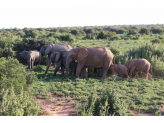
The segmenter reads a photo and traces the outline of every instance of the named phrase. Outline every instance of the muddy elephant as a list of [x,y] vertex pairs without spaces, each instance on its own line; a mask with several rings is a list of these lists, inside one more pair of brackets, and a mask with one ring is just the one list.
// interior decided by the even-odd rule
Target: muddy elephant
[[[129,78],[128,73],[128,68],[124,65],[120,64],[122,65],[114,64],[110,66],[109,70],[112,71],[112,69],[114,69],[116,74],[121,75],[121,77],[124,75],[128,76],[126,77]],[[114,74],[113,72],[112,74]]]
[[36,50],[32,51],[24,51],[26,50],[22,51],[22,56],[23,56],[25,60],[27,60],[28,67],[29,69],[33,69],[34,62],[35,63],[37,63],[35,64],[39,66],[42,59],[41,53],[40,52]]
[[69,51],[73,48],[69,45],[65,44],[50,44],[48,45],[42,46],[40,50],[42,56],[48,55],[47,62],[46,64],[48,65],[49,60],[52,53],[62,51]]
[[[56,73],[59,69],[61,66],[62,76],[64,76],[64,69],[66,65],[66,61],[69,53],[69,51],[59,51],[61,52],[56,52],[52,53],[52,55],[50,57],[49,62],[47,66],[47,68],[44,74],[46,74],[48,70],[51,63],[52,62],[53,63],[57,63],[57,65],[54,71],[54,76],[56,76]],[[77,62],[73,61],[69,64],[71,65],[68,67],[72,69],[72,75],[70,76],[74,77],[76,72]]]
[[[66,72],[65,77],[67,76],[69,68],[69,64],[74,60],[77,60],[78,63],[76,71],[76,78],[78,78],[81,70],[82,68],[84,69],[88,67],[89,66],[96,68],[102,68],[103,70],[103,75],[101,79],[102,79],[106,78],[106,74],[111,64],[113,64],[112,61],[114,58],[114,56],[112,52],[108,48],[102,47],[78,47],[80,48],[71,49],[68,55],[68,57],[66,63]],[[87,73],[83,73],[84,75]],[[113,70],[112,70],[113,72],[115,71]]]
[[149,72],[149,70],[151,66],[151,64],[149,63],[150,62],[143,58],[141,59],[134,59],[130,60],[125,63],[125,66],[130,70],[129,77],[131,77],[132,73],[135,72],[136,77],[138,80],[138,73],[137,72],[139,71],[147,73],[146,74],[145,79],[148,79],[148,75],[150,79],[152,76]]

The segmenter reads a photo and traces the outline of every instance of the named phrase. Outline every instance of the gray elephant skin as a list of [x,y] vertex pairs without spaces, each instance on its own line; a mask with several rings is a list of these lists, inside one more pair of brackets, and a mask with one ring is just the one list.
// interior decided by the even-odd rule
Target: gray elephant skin
[[[121,75],[121,77],[124,75],[128,76],[126,77],[129,78],[128,73],[128,68],[124,65],[120,64],[122,65],[115,64],[112,64],[109,69],[111,72],[113,68],[114,69],[116,74],[119,75]],[[114,74],[113,72],[112,74]]]
[[22,51],[22,54],[21,54],[24,59],[27,60],[28,67],[29,69],[33,69],[34,62],[35,63],[37,63],[35,64],[39,66],[42,59],[41,53],[40,52],[36,50],[32,51],[24,51],[26,50]]
[[[56,74],[60,67],[61,67],[62,75],[63,77],[64,75],[64,69],[66,65],[66,61],[69,53],[69,51],[62,51],[58,52],[55,52],[51,54],[47,67],[47,68],[44,74],[44,76],[47,72],[52,61],[52,63],[57,63],[57,65],[54,71],[54,76],[56,76]],[[68,67],[72,69],[72,75],[70,76],[74,77],[76,72],[77,62],[73,61],[69,64],[71,65]]]
[[48,55],[47,62],[46,64],[48,65],[51,54],[55,52],[64,51],[69,51],[73,48],[69,45],[65,44],[50,44],[48,45],[42,46],[40,50],[42,56]]

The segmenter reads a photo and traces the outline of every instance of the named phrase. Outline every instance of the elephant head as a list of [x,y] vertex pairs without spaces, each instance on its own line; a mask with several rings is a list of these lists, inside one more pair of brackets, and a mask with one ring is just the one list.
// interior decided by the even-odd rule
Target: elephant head
[[46,74],[48,70],[51,63],[52,62],[53,63],[57,63],[59,60],[61,56],[61,53],[60,52],[56,52],[54,53],[50,56],[50,60],[49,60],[46,71],[44,74]]
[[21,55],[26,61],[27,59],[27,57],[28,51],[23,50],[21,53]]
[[52,50],[52,46],[50,45],[44,45],[46,46],[42,46],[40,50],[42,56],[48,55],[51,51]]
[[69,68],[69,66],[72,61],[76,61],[77,59],[77,63],[79,63],[85,59],[88,55],[88,49],[87,51],[86,47],[81,47],[79,48],[71,49],[68,55],[66,62],[66,71],[65,78],[67,76]]
[[130,60],[126,62],[125,65],[128,69],[129,69],[135,65],[135,64],[133,60]]

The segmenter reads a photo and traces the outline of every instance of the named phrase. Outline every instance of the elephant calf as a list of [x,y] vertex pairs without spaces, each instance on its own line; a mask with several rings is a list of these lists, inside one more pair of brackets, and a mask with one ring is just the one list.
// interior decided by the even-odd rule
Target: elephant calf
[[137,72],[139,71],[147,73],[146,74],[145,79],[148,79],[148,75],[150,79],[152,76],[149,72],[150,67],[151,65],[146,59],[142,58],[143,59],[134,59],[130,60],[125,63],[125,66],[130,70],[129,77],[131,77],[132,73],[135,72],[136,77],[138,80],[138,75]]
[[[109,69],[111,72],[114,68],[116,74],[121,75],[123,75],[121,77],[124,75],[128,76],[126,77],[129,78],[128,73],[128,68],[124,65],[112,64]],[[112,74],[114,74],[113,72]]]
[[[51,55],[48,63],[47,68],[44,74],[46,74],[48,70],[51,63],[52,62],[53,63],[57,63],[57,65],[54,71],[54,76],[56,76],[56,73],[59,69],[61,66],[62,76],[64,76],[64,69],[66,65],[66,61],[69,53],[69,51],[61,51],[59,52],[55,52],[51,54],[53,55]],[[78,62],[72,61],[69,67],[72,69],[72,76],[71,74],[72,78],[74,76],[76,72],[77,63]]]
[[28,68],[31,69],[33,68],[33,64],[36,63],[36,65],[40,65],[40,64],[42,57],[40,52],[36,50],[32,51],[24,51],[26,50],[22,51],[22,54],[21,54],[24,59],[27,60]]

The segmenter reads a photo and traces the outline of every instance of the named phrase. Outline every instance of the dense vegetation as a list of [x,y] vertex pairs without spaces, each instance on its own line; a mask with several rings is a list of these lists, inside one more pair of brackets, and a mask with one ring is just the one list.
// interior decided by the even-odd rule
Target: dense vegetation
[[[164,52],[163,54],[164,46],[164,25],[160,25],[145,25],[113,26],[79,27],[70,27],[48,28],[32,28],[16,29],[18,28],[10,29],[0,29],[0,109],[1,107],[0,115],[37,115],[40,111],[37,103],[34,102],[34,98],[50,98],[50,92],[57,94],[60,96],[65,96],[66,98],[75,97],[78,101],[74,104],[79,110],[79,115],[134,115],[131,110],[136,110],[154,113],[156,115],[163,115],[163,111],[162,107],[164,103],[163,93],[164,59]],[[82,79],[74,79],[69,76],[65,79],[58,73],[56,77],[53,76],[54,67],[50,67],[47,75],[43,75],[47,66],[45,66],[47,56],[44,57],[40,67],[36,67],[32,70],[28,70],[27,66],[21,65],[27,63],[20,55],[21,51],[26,50],[40,50],[40,47],[51,43],[56,44],[69,44],[74,48],[84,46],[97,47],[97,46],[110,48],[115,56],[116,64],[123,64],[128,60],[135,58],[145,58],[152,64],[152,72],[153,78],[148,80],[137,80],[133,77],[129,81],[125,78],[122,79],[111,75],[110,70],[108,73],[108,77],[103,80],[98,80],[102,75],[102,69],[97,69],[95,73],[93,68],[89,67],[88,71],[89,75],[89,79],[84,80]],[[141,79],[145,74],[140,72],[139,75]]]

